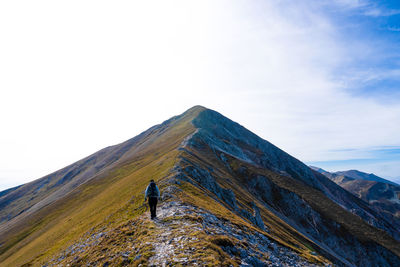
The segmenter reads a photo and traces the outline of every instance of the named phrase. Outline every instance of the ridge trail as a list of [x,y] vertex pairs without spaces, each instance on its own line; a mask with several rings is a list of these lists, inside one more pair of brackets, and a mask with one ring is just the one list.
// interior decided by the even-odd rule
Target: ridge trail
[[194,244],[199,240],[193,235],[197,231],[201,231],[202,228],[200,223],[192,222],[188,220],[179,220],[185,216],[185,215],[194,213],[192,212],[189,206],[185,206],[180,203],[174,202],[170,202],[164,203],[158,208],[158,217],[151,222],[147,217],[148,223],[154,223],[155,227],[155,230],[152,234],[155,241],[153,242],[154,254],[149,260],[149,266],[168,266],[173,263],[189,264],[193,266],[197,266],[200,264],[195,260],[189,261],[189,256],[190,254],[198,244]]
[[220,253],[226,253],[232,260],[232,266],[239,261],[241,267],[248,266],[319,266],[305,260],[295,252],[277,243],[258,232],[250,229],[241,229],[226,219],[219,218],[209,212],[194,206],[177,201],[171,201],[167,202],[162,202],[157,209],[158,214],[156,219],[151,221],[147,212],[142,216],[145,216],[145,222],[154,225],[154,230],[149,238],[155,240],[152,243],[154,255],[148,259],[149,266],[172,266],[178,264],[190,266],[206,266],[213,263],[213,258],[208,255],[207,250],[211,248],[221,250]]
[[125,223],[115,227],[109,228],[104,227],[100,229],[86,233],[79,241],[73,244],[54,258],[41,266],[71,266],[78,265],[107,267],[117,264],[124,266],[237,266],[243,267],[250,266],[270,266],[274,267],[291,266],[295,267],[312,266],[320,266],[306,260],[296,252],[284,246],[265,236],[262,232],[243,225],[236,225],[227,218],[218,217],[208,211],[191,204],[184,203],[174,195],[166,192],[176,192],[177,188],[171,185],[163,194],[165,201],[161,201],[157,209],[158,217],[150,221],[149,209],[134,220],[130,220]]

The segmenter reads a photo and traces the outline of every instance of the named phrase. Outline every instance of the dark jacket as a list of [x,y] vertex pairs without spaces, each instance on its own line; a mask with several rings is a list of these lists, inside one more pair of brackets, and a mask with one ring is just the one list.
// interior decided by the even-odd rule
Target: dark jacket
[[145,200],[148,197],[155,197],[160,198],[160,192],[157,186],[157,184],[156,186],[154,182],[155,190],[155,195],[150,195],[151,192],[150,187],[152,183],[150,183],[147,187],[145,193]]

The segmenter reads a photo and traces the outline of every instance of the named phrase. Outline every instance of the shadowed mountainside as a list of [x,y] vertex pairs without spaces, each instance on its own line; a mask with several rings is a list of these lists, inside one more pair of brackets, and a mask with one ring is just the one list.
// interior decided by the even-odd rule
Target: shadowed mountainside
[[[196,105],[182,114],[149,129],[138,136],[121,144],[106,148],[57,172],[28,184],[0,193],[1,218],[0,231],[0,265],[83,265],[87,264],[102,265],[175,264],[189,262],[193,265],[217,264],[227,266],[281,264],[292,266],[306,266],[332,264],[351,266],[392,266],[400,260],[399,229],[364,202],[298,160],[234,122],[214,111]],[[161,218],[150,222],[147,218],[146,207],[143,203],[143,192],[150,178],[155,179],[160,185],[164,201],[159,208]]]
[[354,170],[330,173],[320,168],[314,167],[310,167],[321,173],[336,183],[356,196],[367,202],[379,212],[390,219],[396,221],[400,230],[400,185],[377,176],[373,174],[369,174]]

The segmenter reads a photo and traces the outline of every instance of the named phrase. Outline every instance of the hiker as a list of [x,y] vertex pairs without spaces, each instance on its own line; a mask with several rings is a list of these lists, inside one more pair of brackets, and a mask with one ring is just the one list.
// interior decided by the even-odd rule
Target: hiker
[[158,188],[153,179],[152,179],[146,189],[145,194],[145,202],[147,198],[149,199],[149,203],[151,215],[151,219],[154,219],[156,216],[156,207],[158,200],[160,197],[160,192]]

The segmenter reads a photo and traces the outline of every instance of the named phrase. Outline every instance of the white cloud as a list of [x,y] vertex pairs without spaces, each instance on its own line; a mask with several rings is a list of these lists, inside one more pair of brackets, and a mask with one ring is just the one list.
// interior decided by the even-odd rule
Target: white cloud
[[370,5],[369,1],[363,0],[336,0],[332,1],[328,1],[328,3],[332,4],[332,3],[342,7],[344,8],[353,9],[363,8],[369,6],[371,6]]
[[328,6],[334,5],[344,9],[361,14],[365,16],[376,17],[387,17],[400,14],[400,10],[396,9],[390,9],[383,6],[385,4],[378,1],[362,0],[333,0],[329,1],[324,1],[322,2]]
[[388,106],[371,99],[359,98],[346,92],[346,82],[334,76],[337,69],[349,65],[359,57],[374,54],[376,50],[373,45],[344,37],[340,28],[324,11],[325,7],[309,1],[234,1],[180,1],[168,2],[162,1],[142,2],[120,1],[114,3],[103,1],[70,1],[63,3],[50,1],[26,2],[22,6],[13,1],[0,3],[0,33],[5,41],[0,44],[0,106],[2,131],[0,137],[2,167],[0,177],[3,182],[18,179],[15,184],[36,178],[62,167],[103,147],[120,142],[134,136],[149,127],[196,104],[201,104],[219,111],[303,160],[323,160],[350,156],[328,152],[334,149],[388,145],[398,145],[400,107],[396,103]]
[[[239,16],[246,21],[237,20],[228,22],[237,34],[221,35],[220,39],[231,44],[230,50],[225,50],[231,59],[222,65],[214,64],[215,68],[224,69],[227,76],[219,87],[236,89],[236,95],[231,95],[232,102],[241,104],[243,115],[235,114],[238,104],[229,113],[240,121],[247,122],[250,128],[303,160],[332,159],[332,152],[327,152],[335,149],[353,147],[359,148],[380,145],[393,145],[398,143],[397,133],[400,129],[399,119],[400,109],[399,105],[384,106],[373,99],[359,98],[346,91],[348,85],[344,85],[342,80],[335,79],[332,74],[337,68],[348,64],[354,49],[343,42],[336,26],[318,9],[308,13],[297,3],[293,6],[287,5],[278,6],[270,5],[266,8],[252,7],[266,13],[257,17],[258,12],[254,10],[244,10]],[[377,50],[363,43],[368,50],[364,52],[367,56]],[[246,111],[251,110],[254,116],[250,118]],[[344,156],[336,153],[335,157]],[[362,50],[356,56],[361,56]]]

